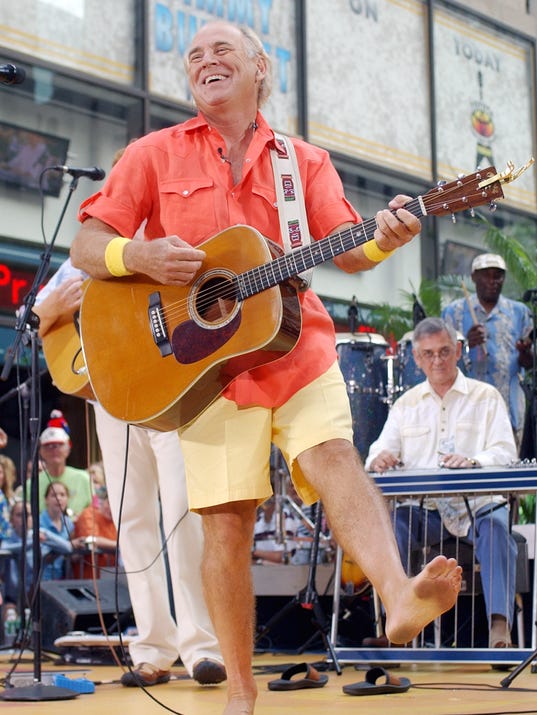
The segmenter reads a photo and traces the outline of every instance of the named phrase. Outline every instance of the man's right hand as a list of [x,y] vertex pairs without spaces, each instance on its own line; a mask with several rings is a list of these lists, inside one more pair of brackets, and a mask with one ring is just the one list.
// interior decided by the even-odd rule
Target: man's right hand
[[484,344],[486,341],[486,334],[484,325],[480,324],[474,324],[470,329],[467,334],[468,345],[470,349],[471,348]]
[[123,257],[126,268],[134,272],[142,273],[165,285],[175,285],[182,286],[190,284],[199,270],[206,255],[204,251],[194,248],[178,237],[174,235],[148,241],[133,241],[125,247]]
[[373,459],[369,467],[370,470],[379,473],[381,473],[401,465],[400,459],[387,450],[383,450]]

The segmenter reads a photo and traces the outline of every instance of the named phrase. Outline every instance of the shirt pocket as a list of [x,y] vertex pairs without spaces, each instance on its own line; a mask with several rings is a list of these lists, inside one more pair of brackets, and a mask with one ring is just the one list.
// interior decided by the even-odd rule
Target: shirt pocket
[[401,427],[401,434],[400,455],[401,461],[405,464],[411,464],[414,466],[423,466],[423,460],[426,459],[431,449],[430,444],[432,440],[431,429],[428,424],[408,424]]
[[262,227],[262,233],[268,238],[282,245],[280,238],[280,228],[276,195],[274,186],[255,182],[252,183],[248,198],[248,211],[249,217],[247,223],[256,227]]
[[401,434],[404,439],[415,440],[422,439],[430,435],[431,431],[430,427],[427,425],[406,425],[401,428]]
[[180,178],[162,182],[159,186],[160,200],[161,223],[167,235],[175,234],[189,243],[195,245],[217,233],[218,225],[216,220],[214,194],[214,180],[210,177],[203,177]]
[[480,424],[477,420],[473,421],[465,420],[467,421],[458,421],[455,430],[455,450],[458,454],[470,456],[470,457],[481,449],[481,442],[479,438],[480,430]]
[[275,189],[273,185],[263,184],[259,182],[254,182],[252,185],[251,193],[256,197],[267,203],[273,211],[277,211],[277,202]]

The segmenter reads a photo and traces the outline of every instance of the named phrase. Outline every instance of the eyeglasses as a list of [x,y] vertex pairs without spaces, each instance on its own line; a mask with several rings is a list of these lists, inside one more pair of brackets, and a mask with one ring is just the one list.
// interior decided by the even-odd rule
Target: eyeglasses
[[454,350],[453,347],[445,346],[438,351],[426,350],[419,351],[420,358],[426,361],[431,362],[436,358],[442,361],[446,360],[453,354]]
[[53,443],[46,443],[41,445],[42,448],[51,449],[58,449],[66,445],[62,442],[55,442]]

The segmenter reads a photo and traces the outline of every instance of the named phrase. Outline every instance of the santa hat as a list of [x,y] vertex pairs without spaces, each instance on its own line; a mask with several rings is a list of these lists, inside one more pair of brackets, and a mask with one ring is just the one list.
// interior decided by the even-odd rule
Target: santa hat
[[55,409],[50,413],[50,418],[47,423],[47,427],[54,427],[63,429],[70,436],[70,429],[68,424],[63,414],[60,410]]
[[47,423],[47,427],[40,436],[40,444],[44,444],[52,442],[64,442],[71,445],[70,432],[69,426],[63,414],[60,410],[55,409],[50,413],[50,418]]

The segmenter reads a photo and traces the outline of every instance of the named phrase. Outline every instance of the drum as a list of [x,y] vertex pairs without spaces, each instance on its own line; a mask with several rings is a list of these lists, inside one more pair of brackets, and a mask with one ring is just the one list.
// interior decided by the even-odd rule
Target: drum
[[[416,365],[412,351],[412,347],[413,331],[409,331],[398,341],[397,358],[394,369],[394,373],[395,391],[397,395],[401,394],[410,388],[425,380],[425,376],[421,369]],[[467,341],[461,333],[457,332],[457,339],[462,345],[462,350],[461,357],[458,362],[458,366],[465,375],[467,374],[468,354],[468,350]]]
[[354,434],[354,443],[364,461],[370,446],[379,436],[388,414],[388,374],[392,357],[386,354],[388,345],[381,335],[374,333],[357,333],[355,334],[336,334],[336,346],[340,367],[346,383],[351,409]]

